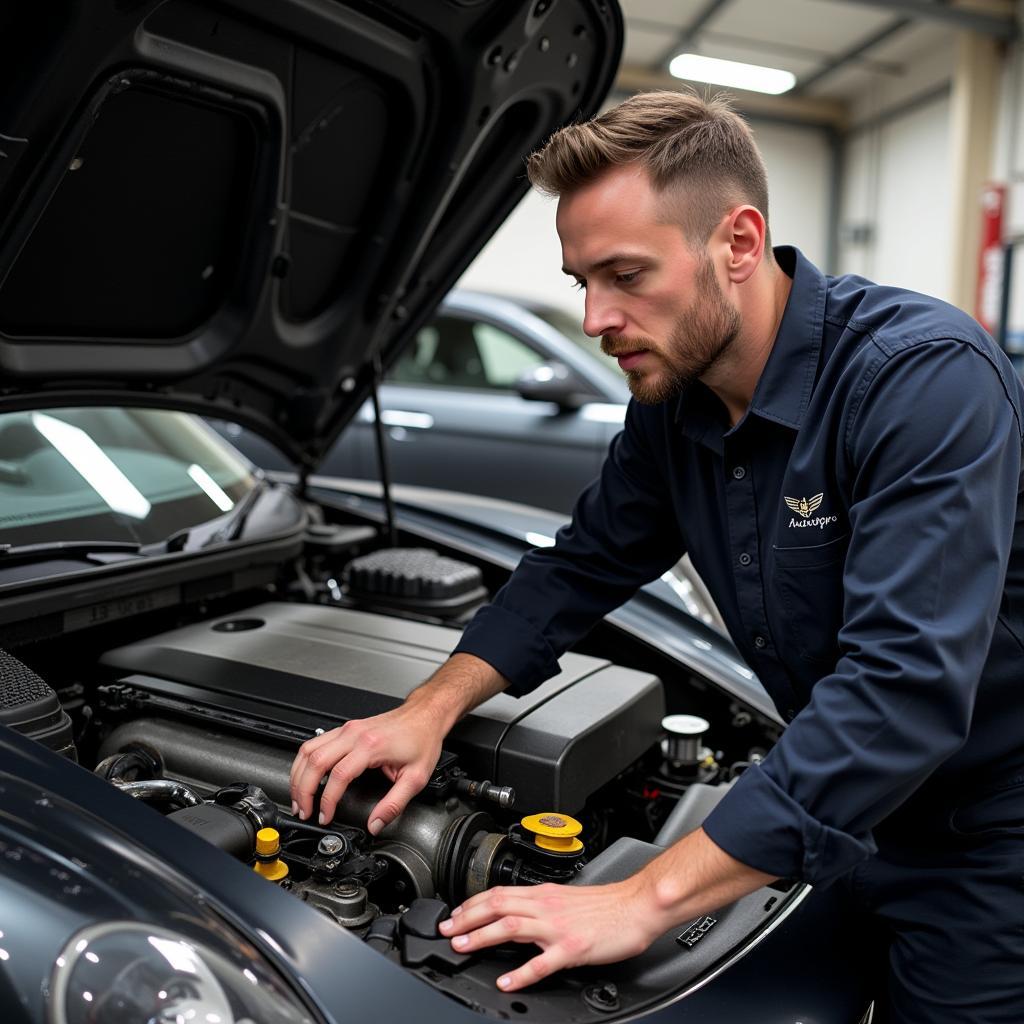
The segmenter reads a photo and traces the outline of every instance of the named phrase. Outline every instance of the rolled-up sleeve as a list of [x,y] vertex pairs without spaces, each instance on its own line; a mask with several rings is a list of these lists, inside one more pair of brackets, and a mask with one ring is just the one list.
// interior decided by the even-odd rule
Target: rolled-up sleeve
[[840,658],[833,672],[813,685],[809,701],[760,765],[745,772],[703,826],[711,839],[738,860],[766,872],[820,884],[832,881],[875,850],[871,831],[964,744],[999,608],[1017,512],[1021,464],[1021,431],[1017,412],[992,361],[965,341],[931,340],[882,358],[845,421],[844,450],[851,487],[849,547],[843,572],[843,624],[839,634]]
[[559,531],[552,547],[535,549],[524,556],[510,580],[471,621],[453,653],[471,653],[489,663],[511,682],[506,692],[519,697],[558,672],[557,659],[607,612],[629,598],[639,586],[659,577],[684,554],[683,544],[651,436],[662,420],[630,402],[623,431],[613,441],[599,477],[580,497],[570,523]]

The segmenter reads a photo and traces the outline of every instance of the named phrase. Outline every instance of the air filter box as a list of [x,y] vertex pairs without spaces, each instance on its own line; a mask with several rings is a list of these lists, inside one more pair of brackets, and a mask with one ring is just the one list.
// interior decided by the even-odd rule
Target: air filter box
[[71,720],[63,709],[55,692],[35,673],[20,661],[4,650],[0,650],[0,724],[8,726],[51,749],[77,761]]
[[486,600],[487,596],[480,570],[473,565],[447,557],[427,548],[386,548],[358,558],[348,563],[343,572],[343,579],[348,595],[361,605],[411,611],[447,619],[458,618]]

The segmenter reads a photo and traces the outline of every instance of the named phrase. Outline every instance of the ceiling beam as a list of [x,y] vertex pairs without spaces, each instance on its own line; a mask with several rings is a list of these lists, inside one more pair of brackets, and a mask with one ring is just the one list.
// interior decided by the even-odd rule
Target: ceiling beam
[[704,7],[682,30],[672,43],[652,65],[652,70],[658,70],[664,68],[672,58],[684,50],[707,24],[729,0],[708,0]]
[[847,3],[883,9],[890,13],[944,22],[953,26],[1010,41],[1018,36],[1019,28],[1011,3],[989,3],[983,4],[962,2],[935,3],[928,0],[843,0]]
[[859,59],[868,51],[913,23],[911,18],[899,18],[872,35],[834,57],[822,67],[799,81],[791,95],[804,94],[812,86],[841,68]]
[[831,99],[786,94],[774,96],[742,90],[708,86],[707,83],[689,82],[673,77],[665,71],[655,71],[635,65],[622,65],[615,82],[615,89],[625,93],[663,89],[680,90],[689,85],[702,93],[709,90],[728,96],[738,111],[752,118],[766,117],[838,129],[842,129],[848,124],[848,112],[845,104]]

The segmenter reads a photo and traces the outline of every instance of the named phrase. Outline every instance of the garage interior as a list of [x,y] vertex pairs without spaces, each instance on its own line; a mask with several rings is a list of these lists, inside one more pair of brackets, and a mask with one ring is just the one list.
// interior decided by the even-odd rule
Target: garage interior
[[[853,273],[938,296],[977,316],[1019,363],[1024,350],[1024,269],[1012,257],[1024,234],[1024,139],[1021,132],[1022,62],[1020,34],[1024,5],[1006,0],[696,0],[622,0],[627,36],[611,105],[636,91],[691,85],[702,92],[726,92],[753,127],[768,168],[773,239],[797,246],[826,273]],[[462,287],[548,301],[579,315],[583,302],[562,279],[553,203],[530,193],[462,278]],[[668,72],[671,59],[685,53],[789,71],[796,85],[778,96],[678,79]]]

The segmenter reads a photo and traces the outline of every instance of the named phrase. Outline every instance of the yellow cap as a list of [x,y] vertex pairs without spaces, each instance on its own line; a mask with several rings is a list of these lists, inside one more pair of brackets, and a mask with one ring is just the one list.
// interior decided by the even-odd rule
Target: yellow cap
[[269,858],[274,856],[273,860],[257,860],[253,866],[255,871],[263,877],[271,881],[279,881],[287,876],[289,872],[288,865],[277,856],[280,852],[281,845],[279,832],[272,828],[265,828],[257,831],[256,842],[256,853],[258,857]]
[[256,853],[260,856],[266,856],[275,855],[280,852],[280,838],[279,833],[276,829],[267,827],[259,830],[256,837]]
[[574,853],[583,850],[583,843],[576,838],[582,830],[582,824],[568,815],[552,812],[546,812],[525,817],[520,821],[523,828],[534,834],[536,845],[541,848],[558,852]]

